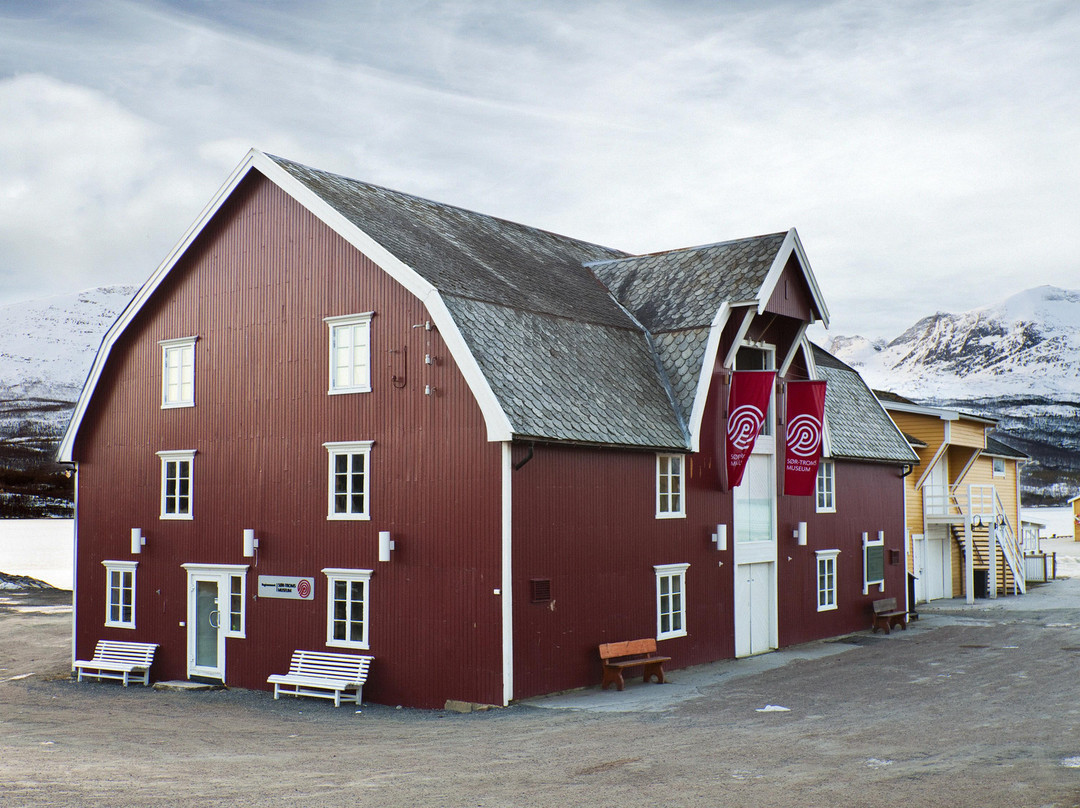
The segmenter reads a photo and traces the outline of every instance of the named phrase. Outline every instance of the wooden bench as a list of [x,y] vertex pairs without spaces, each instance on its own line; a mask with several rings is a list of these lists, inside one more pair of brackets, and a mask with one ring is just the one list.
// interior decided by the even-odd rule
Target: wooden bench
[[606,689],[612,683],[616,684],[618,691],[622,691],[624,687],[623,671],[629,668],[643,667],[643,681],[648,682],[653,676],[660,685],[666,682],[662,666],[664,662],[670,661],[670,657],[656,655],[657,648],[656,639],[648,639],[601,644],[598,647],[603,667],[602,689]]
[[76,660],[74,664],[77,674],[77,681],[81,682],[84,676],[100,679],[105,678],[121,680],[125,687],[132,681],[141,680],[144,686],[149,685],[149,672],[158,644],[143,643],[109,640],[98,640],[92,660]]
[[293,654],[288,673],[271,675],[266,681],[275,685],[274,698],[278,699],[281,693],[297,696],[308,696],[322,698],[333,698],[336,708],[343,702],[361,703],[362,691],[373,657],[336,653],[296,650]]
[[903,610],[898,610],[896,598],[886,598],[874,601],[872,605],[873,611],[873,633],[876,633],[879,628],[883,628],[886,634],[890,633],[893,626],[898,625],[905,631],[907,627],[907,612]]

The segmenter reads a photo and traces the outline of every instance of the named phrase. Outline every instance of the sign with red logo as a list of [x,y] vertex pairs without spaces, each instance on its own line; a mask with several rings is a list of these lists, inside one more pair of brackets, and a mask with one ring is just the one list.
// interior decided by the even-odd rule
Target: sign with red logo
[[735,371],[732,376],[726,434],[726,449],[728,484],[730,488],[736,487],[741,483],[745,465],[765,421],[775,377],[775,371]]
[[310,600],[314,599],[314,579],[310,577],[282,576],[275,576],[259,575],[257,597],[291,599]]
[[821,447],[826,387],[826,381],[788,382],[786,398],[786,412],[787,420],[784,494],[796,496],[814,496]]

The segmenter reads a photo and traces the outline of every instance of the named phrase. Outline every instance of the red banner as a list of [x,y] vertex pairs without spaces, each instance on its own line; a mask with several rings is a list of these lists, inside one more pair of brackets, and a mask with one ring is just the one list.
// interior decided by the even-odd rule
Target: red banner
[[810,496],[815,494],[822,436],[826,387],[826,381],[803,381],[787,383],[786,406],[786,450],[784,494],[797,496]]
[[728,486],[732,489],[740,484],[747,459],[752,450],[765,419],[775,378],[775,371],[735,371],[732,375],[726,434],[726,447]]

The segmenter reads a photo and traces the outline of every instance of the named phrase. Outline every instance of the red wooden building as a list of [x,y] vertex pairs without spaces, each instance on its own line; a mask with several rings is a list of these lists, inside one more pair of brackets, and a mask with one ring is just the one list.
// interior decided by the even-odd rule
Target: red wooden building
[[[856,373],[805,340],[805,327],[829,316],[795,231],[640,257],[369,185],[252,150],[105,337],[59,453],[77,467],[75,655],[85,657],[101,637],[160,643],[153,673],[157,679],[204,678],[262,690],[298,648],[364,653],[376,657],[364,696],[377,702],[435,708],[449,699],[492,704],[599,682],[598,643],[655,636],[674,669],[866,628],[872,599],[906,594],[902,468],[916,457]],[[827,379],[826,426],[816,496],[785,496],[782,490],[784,387],[798,379]],[[741,369],[776,369],[775,394],[741,486],[727,491],[718,472],[730,372]]]

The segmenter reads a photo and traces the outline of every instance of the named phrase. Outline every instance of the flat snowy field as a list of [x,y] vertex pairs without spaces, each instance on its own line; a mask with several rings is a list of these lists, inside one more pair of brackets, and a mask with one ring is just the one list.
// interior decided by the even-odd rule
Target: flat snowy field
[[0,572],[34,577],[62,589],[72,589],[73,579],[74,524],[71,519],[44,519],[22,520],[0,519]]
[[[73,585],[73,520],[61,519],[9,520],[0,519],[0,572],[35,577],[61,589],[71,589]],[[1052,508],[1022,508],[1024,519],[1045,523],[1044,536],[1072,536],[1072,513],[1069,507]],[[1045,550],[1059,552],[1059,574],[1080,574],[1080,542],[1074,546],[1057,540],[1054,547],[1043,546]]]

